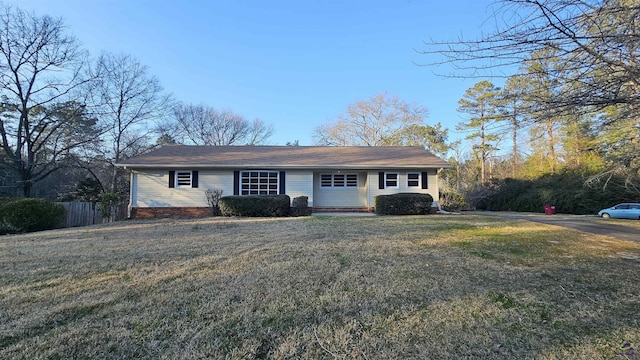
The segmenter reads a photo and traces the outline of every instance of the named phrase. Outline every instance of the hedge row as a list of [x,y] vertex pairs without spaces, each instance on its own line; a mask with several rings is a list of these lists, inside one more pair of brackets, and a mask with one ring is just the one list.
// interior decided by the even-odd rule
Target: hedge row
[[242,196],[227,196],[220,198],[219,205],[222,216],[269,217],[279,217],[288,216],[290,211],[290,197],[286,195],[247,195]]
[[53,229],[59,227],[66,216],[66,211],[63,206],[44,199],[32,198],[2,198],[0,201],[0,234],[32,232]]
[[408,193],[398,193],[400,194],[380,195],[375,197],[375,213],[381,215],[419,215],[432,213],[432,206],[433,200],[432,196],[428,194]]
[[559,174],[547,175],[534,180],[508,179],[497,181],[491,186],[491,194],[482,208],[498,211],[515,211],[542,212],[545,205],[555,205],[557,211],[561,213],[580,214],[595,214],[601,209],[623,202],[636,202],[639,194],[631,188],[626,186],[627,179],[617,176],[608,177],[599,183],[587,183],[587,176],[578,173],[564,172]]

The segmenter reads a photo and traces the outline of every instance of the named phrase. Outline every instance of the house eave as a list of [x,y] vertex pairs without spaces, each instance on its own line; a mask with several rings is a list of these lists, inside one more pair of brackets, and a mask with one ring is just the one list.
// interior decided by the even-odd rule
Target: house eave
[[209,164],[132,164],[122,163],[115,165],[128,169],[156,169],[160,168],[183,169],[249,169],[269,169],[273,168],[282,169],[298,169],[303,170],[326,169],[343,169],[362,170],[385,169],[420,169],[429,168],[436,169],[451,168],[451,164],[427,164],[413,165],[391,164],[382,165],[372,164],[335,164],[313,165],[299,165],[277,164],[227,164],[223,165]]

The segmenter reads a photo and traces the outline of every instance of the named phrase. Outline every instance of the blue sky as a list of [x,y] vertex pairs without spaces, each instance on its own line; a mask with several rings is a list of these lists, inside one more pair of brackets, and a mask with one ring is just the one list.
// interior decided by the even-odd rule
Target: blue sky
[[250,119],[259,118],[274,125],[275,133],[268,143],[281,146],[288,141],[299,140],[301,145],[313,145],[313,129],[344,112],[349,104],[385,92],[409,102],[426,106],[430,113],[426,123],[441,122],[450,129],[453,140],[464,135],[455,133],[455,125],[464,118],[455,109],[465,90],[480,80],[439,77],[435,73],[451,73],[447,65],[436,68],[415,65],[438,60],[416,53],[428,39],[450,40],[477,36],[489,15],[491,0],[429,1],[425,0],[313,1],[242,1],[52,0],[4,1],[24,9],[63,18],[69,29],[95,57],[104,51],[131,55],[149,67],[150,73],[158,77],[165,89],[180,101],[230,109]]

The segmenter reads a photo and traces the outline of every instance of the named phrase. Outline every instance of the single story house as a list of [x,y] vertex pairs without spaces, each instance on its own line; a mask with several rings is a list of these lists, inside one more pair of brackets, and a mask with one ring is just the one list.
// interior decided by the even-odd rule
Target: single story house
[[315,211],[373,211],[374,196],[401,192],[427,193],[438,199],[438,173],[440,169],[450,167],[448,163],[420,147],[356,147],[300,146],[202,146],[175,145],[163,147],[121,162],[117,165],[131,170],[130,217],[137,218],[175,216],[204,216],[211,213],[205,194],[206,190],[221,189],[225,195],[252,195],[285,194],[291,197],[307,196],[309,205]]

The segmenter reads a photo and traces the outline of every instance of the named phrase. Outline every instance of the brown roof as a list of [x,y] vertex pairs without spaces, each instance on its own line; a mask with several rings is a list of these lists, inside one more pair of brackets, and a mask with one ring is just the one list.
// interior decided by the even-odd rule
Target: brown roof
[[451,167],[448,163],[420,147],[338,147],[316,146],[202,146],[174,145],[160,148],[139,156],[122,161],[119,166],[133,168],[173,167],[178,168],[254,167],[305,168],[391,168],[398,167],[421,168],[427,167],[434,168]]

